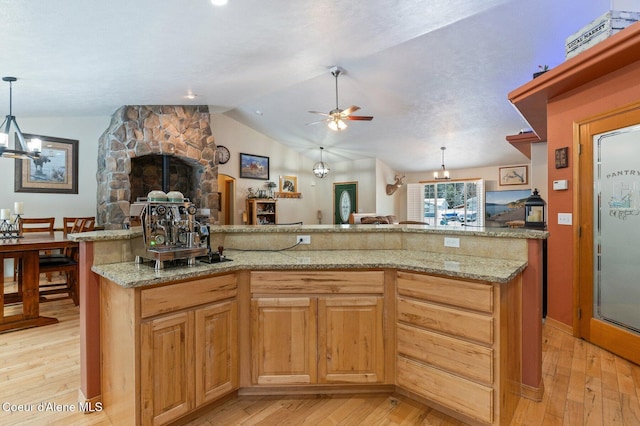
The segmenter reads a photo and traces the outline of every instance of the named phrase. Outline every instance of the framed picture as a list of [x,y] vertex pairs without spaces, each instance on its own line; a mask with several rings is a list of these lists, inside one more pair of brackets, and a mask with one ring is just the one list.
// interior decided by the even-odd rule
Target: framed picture
[[510,185],[523,185],[528,184],[528,166],[524,165],[520,166],[503,167],[499,168],[499,185],[503,186]]
[[14,188],[15,192],[78,194],[78,141],[54,137],[24,134],[25,139],[39,138],[42,142],[41,155],[37,158],[25,160],[21,159],[15,159],[15,179]]
[[357,182],[340,182],[338,183],[334,183],[333,205],[334,209],[334,224],[349,224],[349,217],[351,213],[357,212]]
[[244,178],[265,180],[269,180],[269,157],[255,155],[243,153],[240,153],[240,178]]
[[298,193],[297,182],[297,176],[280,176],[280,184],[279,191],[285,193]]
[[564,148],[559,148],[555,150],[555,168],[557,169],[564,168],[568,167],[568,147],[562,147]]

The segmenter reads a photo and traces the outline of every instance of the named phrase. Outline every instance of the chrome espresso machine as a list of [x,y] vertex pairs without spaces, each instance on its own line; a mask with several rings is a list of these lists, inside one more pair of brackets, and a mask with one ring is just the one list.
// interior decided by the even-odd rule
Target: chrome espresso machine
[[143,238],[146,252],[145,256],[136,256],[136,263],[143,263],[144,259],[155,260],[155,269],[164,269],[164,262],[180,259],[187,259],[187,265],[195,265],[197,257],[209,256],[209,231],[208,227],[196,221],[197,207],[180,193],[173,191],[165,194],[161,191],[151,191],[146,199],[140,199],[130,207],[132,212],[140,210],[140,215],[143,233]]

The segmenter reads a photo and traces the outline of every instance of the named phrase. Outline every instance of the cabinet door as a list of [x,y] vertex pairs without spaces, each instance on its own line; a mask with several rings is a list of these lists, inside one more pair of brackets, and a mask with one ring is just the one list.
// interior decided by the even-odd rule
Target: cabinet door
[[189,412],[193,407],[193,366],[194,362],[193,349],[193,312],[184,312],[147,321],[141,323],[141,387],[142,425],[156,425],[165,424]]
[[383,297],[368,296],[352,297],[329,296],[331,297],[320,297],[318,301],[318,349],[320,356],[318,366],[319,383],[375,383],[384,381],[383,303]]
[[252,380],[254,384],[268,385],[283,384],[303,384],[316,383],[317,378],[316,323],[317,303],[315,299],[304,297],[280,297],[278,298],[259,298],[251,300],[252,328]]
[[212,305],[195,310],[195,385],[196,407],[213,400],[236,389],[238,385],[237,328],[237,303],[232,301]]

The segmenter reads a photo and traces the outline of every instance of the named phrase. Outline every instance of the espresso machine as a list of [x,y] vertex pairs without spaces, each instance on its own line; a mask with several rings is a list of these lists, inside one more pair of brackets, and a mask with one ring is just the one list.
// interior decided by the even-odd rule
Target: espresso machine
[[198,209],[187,198],[177,197],[148,197],[144,199],[140,199],[135,203],[140,210],[140,215],[143,233],[143,238],[146,252],[144,256],[136,256],[136,263],[143,263],[144,259],[155,260],[155,269],[164,269],[164,262],[180,259],[187,259],[187,264],[191,266],[196,264],[196,257],[208,256],[209,250],[208,244],[209,234],[208,227],[199,223],[194,219]]

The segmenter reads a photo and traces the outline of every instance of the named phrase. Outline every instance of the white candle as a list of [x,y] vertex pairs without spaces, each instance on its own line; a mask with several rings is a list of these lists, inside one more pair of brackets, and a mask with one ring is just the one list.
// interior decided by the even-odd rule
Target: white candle
[[0,209],[0,220],[6,220],[10,219],[10,209]]
[[14,202],[14,213],[18,215],[18,214],[20,215],[24,214],[24,207],[23,202]]

